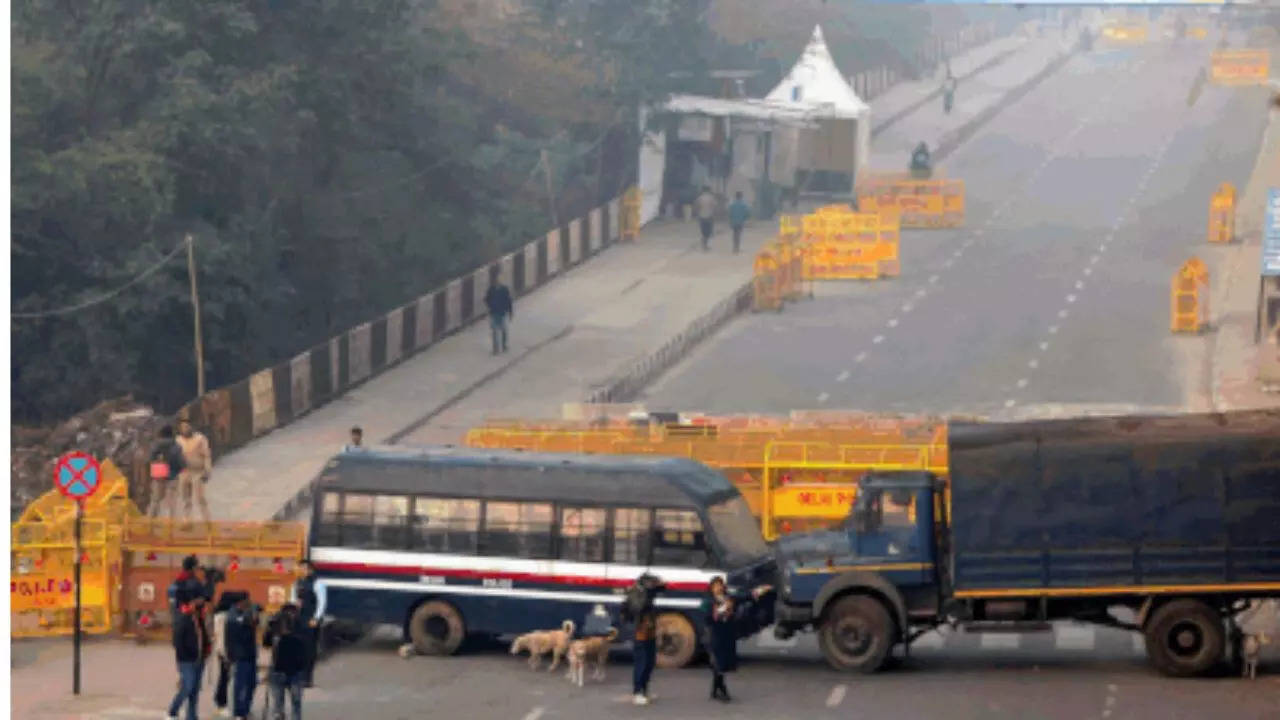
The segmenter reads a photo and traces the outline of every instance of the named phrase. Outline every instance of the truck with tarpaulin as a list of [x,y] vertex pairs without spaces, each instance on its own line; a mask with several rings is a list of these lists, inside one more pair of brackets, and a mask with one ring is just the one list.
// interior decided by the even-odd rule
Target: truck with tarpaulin
[[986,632],[1048,632],[1052,620],[1073,620],[1141,632],[1150,663],[1169,676],[1201,675],[1238,653],[1242,635],[1234,617],[1254,601],[1280,596],[1280,410],[1195,415],[1099,418],[1013,423],[953,423],[950,428],[950,488],[934,474],[920,471],[876,472],[863,477],[849,518],[837,529],[782,537],[776,546],[780,579],[774,632],[782,638],[803,630],[816,631],[824,658],[836,669],[866,672],[879,670],[897,645],[907,653],[913,640],[944,625]]

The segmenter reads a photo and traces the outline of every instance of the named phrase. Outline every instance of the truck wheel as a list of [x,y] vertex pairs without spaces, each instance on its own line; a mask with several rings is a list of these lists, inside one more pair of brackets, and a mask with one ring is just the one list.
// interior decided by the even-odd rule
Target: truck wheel
[[850,595],[839,599],[827,610],[819,632],[819,644],[824,657],[830,666],[837,670],[871,673],[880,669],[893,644],[891,638],[893,623],[884,605],[874,598],[864,595]]
[[1199,675],[1209,670],[1223,659],[1226,639],[1223,620],[1212,608],[1197,600],[1183,599],[1170,602],[1156,611],[1145,629],[1145,642],[1148,659],[1155,668],[1166,675],[1181,677]]
[[681,668],[689,664],[695,656],[697,649],[696,633],[692,624],[682,613],[661,613],[656,620],[656,666],[665,669]]
[[465,628],[461,615],[451,604],[441,601],[428,601],[419,606],[411,616],[409,624],[409,635],[416,652],[425,655],[450,655],[456,653],[466,636]]

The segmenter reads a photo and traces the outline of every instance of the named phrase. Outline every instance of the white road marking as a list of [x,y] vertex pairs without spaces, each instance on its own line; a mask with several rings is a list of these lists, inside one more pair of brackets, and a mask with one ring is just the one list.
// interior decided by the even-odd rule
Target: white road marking
[[1028,367],[1032,369],[1038,368],[1039,363],[1037,359],[1033,359],[1028,362]]
[[847,690],[847,686],[844,684],[838,684],[833,687],[826,701],[827,707],[833,708],[838,706],[844,700]]
[[927,294],[927,290],[920,288],[915,292],[915,296],[919,298],[924,298]]
[[848,370],[844,370],[837,376],[836,381],[839,382],[844,382],[850,377],[850,373]]
[[1020,389],[1026,388],[1029,382],[1028,378],[1022,378],[1017,381],[1017,387]]
[[985,649],[1016,649],[1020,647],[1021,635],[1010,633],[981,633],[981,647]]
[[1069,303],[1074,303],[1078,297],[1074,294],[1068,294],[1066,297],[1066,302]]
[[824,392],[818,396],[817,400],[819,404],[825,403],[830,397],[828,393]]
[[929,277],[928,282],[931,284],[935,284],[939,281],[939,276],[935,274]]
[[1091,265],[1095,264],[1099,261],[1100,257],[1101,256],[1095,254],[1095,255],[1091,256],[1090,261]]
[[1078,290],[1082,290],[1084,286],[1084,285],[1083,281],[1077,281],[1075,284],[1075,288]]
[[904,303],[901,307],[901,311],[904,313],[910,313],[914,308],[913,303],[907,302],[909,303]]
[[1056,325],[1051,325],[1048,329],[1049,334],[1056,334],[1058,331],[1059,327]]
[[886,323],[887,327],[892,328],[896,327],[899,323],[898,318],[892,318]]
[[866,358],[868,354],[864,351],[858,354],[855,358],[855,362],[862,363]]
[[944,269],[949,269],[953,266],[954,262],[954,258],[946,260],[943,264]]
[[1102,243],[1099,247],[1099,252],[1105,252],[1106,250],[1106,243]]
[[532,709],[525,715],[523,720],[539,720],[546,710],[540,706]]
[[952,257],[957,259],[961,257],[963,254],[963,250],[959,250],[954,251]]
[[1090,276],[1092,273],[1092,267],[1085,267],[1083,270],[1083,274],[1086,276]]
[[1039,344],[1039,348],[1043,353],[1043,351],[1047,351],[1049,344],[1047,341],[1043,341]]
[[1016,405],[1016,400],[1012,399],[1005,400],[1004,407],[1010,408]]
[[882,343],[884,339],[884,335],[876,335],[873,339],[873,344],[878,344]]
[[1096,630],[1093,626],[1087,625],[1064,624],[1054,626],[1055,648],[1066,650],[1090,650],[1094,648],[1096,640]]

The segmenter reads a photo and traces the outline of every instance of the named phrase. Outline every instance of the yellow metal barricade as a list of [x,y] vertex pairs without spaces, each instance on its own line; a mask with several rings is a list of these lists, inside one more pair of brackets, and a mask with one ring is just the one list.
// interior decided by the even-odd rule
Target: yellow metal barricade
[[1200,333],[1209,323],[1209,276],[1207,268],[1203,262],[1193,256],[1173,275],[1171,293],[1171,331],[1177,333]]
[[[71,634],[74,623],[74,568],[75,562],[74,523],[16,522],[11,527],[11,633],[15,638]],[[114,598],[113,559],[106,520],[87,519],[82,522],[81,561],[81,628],[88,634],[102,634],[112,630]]]
[[632,186],[624,193],[620,205],[619,233],[622,240],[633,241],[638,237],[640,228],[640,213],[642,201],[642,194],[638,186]]
[[801,216],[789,214],[783,214],[779,216],[779,234],[781,239],[788,240],[794,240],[800,238],[802,231]]
[[782,301],[781,288],[779,280],[779,265],[778,260],[769,250],[762,250],[756,257],[753,268],[753,311],[780,311],[782,307]]
[[1211,78],[1215,83],[1232,86],[1267,84],[1270,66],[1269,52],[1265,49],[1243,49],[1239,50],[1218,50],[1211,55]]
[[1112,23],[1104,26],[1100,34],[1103,41],[1108,41],[1115,44],[1139,44],[1145,42],[1148,36],[1148,29],[1146,23],[1131,21]]
[[1213,195],[1210,203],[1208,223],[1208,242],[1213,243],[1231,243],[1234,237],[1236,192],[1234,186],[1229,183],[1223,183]]
[[965,219],[965,194],[963,181],[951,179],[918,180],[898,175],[870,176],[861,181],[856,190],[862,211],[884,215],[897,216],[898,226],[906,228],[938,228],[963,226]]

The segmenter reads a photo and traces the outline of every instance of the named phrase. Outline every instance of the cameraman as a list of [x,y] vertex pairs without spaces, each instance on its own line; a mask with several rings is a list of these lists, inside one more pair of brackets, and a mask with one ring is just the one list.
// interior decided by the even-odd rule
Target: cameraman
[[232,667],[233,683],[233,713],[236,718],[248,719],[257,682],[257,653],[256,640],[257,636],[259,607],[252,604],[247,593],[238,598],[236,603],[227,615],[225,630],[225,645],[227,658]]
[[623,620],[634,624],[633,647],[633,702],[637,705],[648,705],[652,699],[648,691],[649,682],[656,663],[656,614],[655,602],[657,595],[667,588],[657,576],[646,573],[638,577],[633,585],[626,591],[622,611]]
[[307,622],[300,617],[298,606],[291,603],[285,605],[269,622],[263,637],[263,646],[272,649],[269,678],[274,720],[283,720],[285,689],[289,691],[293,720],[301,720],[302,695],[306,673],[310,663],[310,646],[307,636]]

